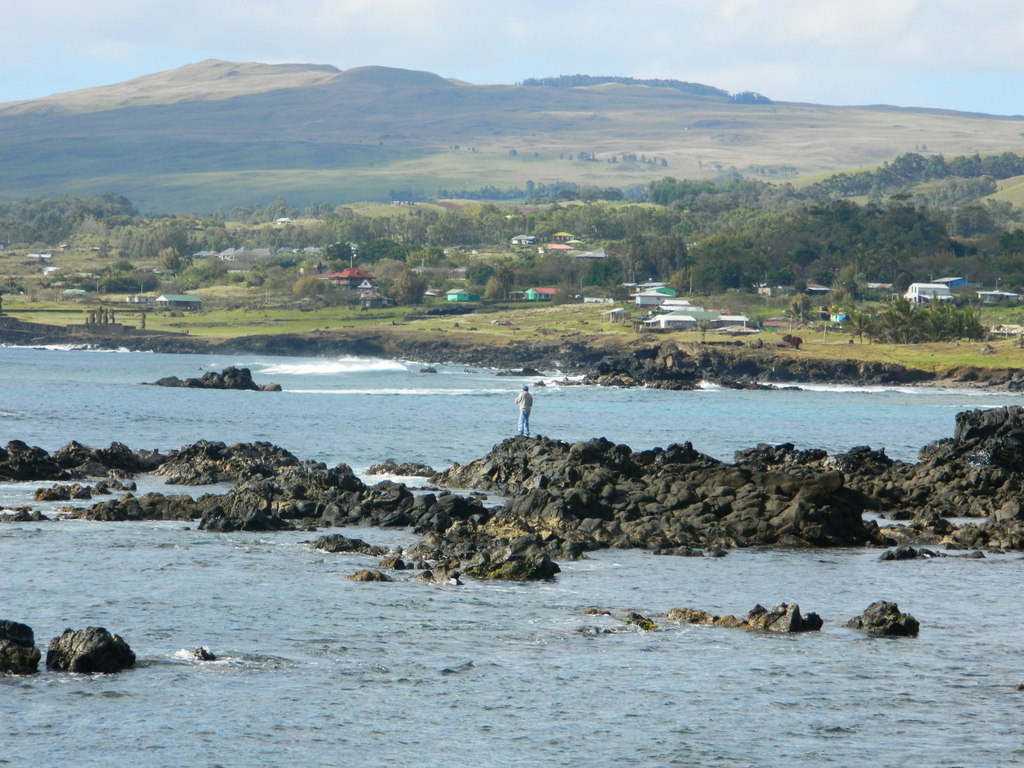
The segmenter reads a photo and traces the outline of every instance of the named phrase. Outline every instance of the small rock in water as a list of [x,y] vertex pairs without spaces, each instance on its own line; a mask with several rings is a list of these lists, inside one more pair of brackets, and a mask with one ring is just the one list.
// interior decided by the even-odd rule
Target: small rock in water
[[650,619],[636,612],[632,611],[627,613],[624,620],[627,624],[635,626],[644,631],[651,631],[657,629],[656,624]]
[[191,652],[194,658],[201,661],[215,661],[217,657],[209,649],[204,646],[195,649]]
[[847,623],[848,627],[862,630],[873,636],[891,636],[916,637],[919,632],[919,623],[913,616],[900,612],[895,602],[878,601],[873,603],[859,616],[852,619]]

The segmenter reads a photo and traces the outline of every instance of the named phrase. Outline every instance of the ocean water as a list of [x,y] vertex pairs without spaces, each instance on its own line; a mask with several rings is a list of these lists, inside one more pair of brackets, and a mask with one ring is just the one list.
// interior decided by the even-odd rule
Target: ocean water
[[[1023,560],[1019,553],[882,563],[876,550],[740,551],[715,559],[656,557],[641,551],[602,552],[569,564],[553,583],[427,585],[398,574],[394,583],[362,584],[345,578],[375,559],[313,552],[305,532],[209,534],[180,523],[58,522],[0,524],[0,617],[29,623],[41,648],[66,627],[104,626],[126,638],[140,660],[135,670],[108,676],[56,674],[0,678],[0,764],[19,766],[552,766],[768,766],[782,764],[837,766],[1009,766],[1024,763],[1020,723],[1024,708],[1024,627],[1017,616]],[[2,348],[0,352],[0,444],[15,438],[53,450],[68,441],[167,449],[203,439],[272,441],[305,458],[348,463],[358,471],[383,458],[426,462],[437,468],[480,456],[515,429],[514,394],[524,380],[451,365],[423,375],[420,363],[371,360],[172,355]],[[697,449],[726,460],[739,448],[784,441],[836,451],[866,444],[911,461],[922,444],[951,434],[957,411],[1023,402],[1020,395],[959,390],[814,388],[773,392],[621,390],[559,385],[553,370],[535,390],[534,432],[568,440],[601,436],[639,448],[690,440]],[[675,606],[737,614],[785,600],[822,615],[822,633],[776,637],[720,628],[673,625],[659,616]],[[282,393],[216,392],[139,386],[166,375],[191,376],[233,365],[250,366],[258,382],[278,381]],[[845,621],[878,599],[894,600],[922,623],[918,639],[874,639],[844,627]],[[37,483],[0,483],[0,506],[55,507],[30,501]],[[345,528],[345,534],[396,548],[416,540],[408,531]],[[660,627],[652,633],[624,627],[620,617],[630,609],[652,617]],[[201,664],[184,652],[206,645],[220,660]],[[613,617],[584,615],[588,606],[609,609]]]

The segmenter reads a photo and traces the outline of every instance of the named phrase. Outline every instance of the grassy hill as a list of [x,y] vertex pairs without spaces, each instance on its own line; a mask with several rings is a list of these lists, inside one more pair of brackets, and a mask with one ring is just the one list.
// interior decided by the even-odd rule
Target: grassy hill
[[[126,195],[143,210],[208,212],[241,204],[264,205],[279,194],[298,206],[321,200],[337,203],[386,198],[390,189],[410,189],[429,198],[437,191],[564,181],[626,188],[663,177],[712,178],[729,169],[766,178],[797,178],[872,165],[923,147],[946,156],[1021,148],[1024,118],[873,106],[839,107],[787,103],[737,104],[721,94],[696,95],[671,88],[609,83],[575,88],[466,84],[427,73],[381,67],[364,67],[341,71],[329,66],[244,64],[211,60],[113,85],[0,106],[0,198],[113,191]],[[597,160],[577,159],[582,152]]]

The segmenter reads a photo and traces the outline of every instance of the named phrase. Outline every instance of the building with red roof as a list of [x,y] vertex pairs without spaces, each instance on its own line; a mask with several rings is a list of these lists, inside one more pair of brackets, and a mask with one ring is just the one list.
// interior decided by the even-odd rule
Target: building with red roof
[[368,290],[372,287],[372,283],[374,276],[358,268],[347,268],[327,276],[333,284],[354,290],[357,289]]

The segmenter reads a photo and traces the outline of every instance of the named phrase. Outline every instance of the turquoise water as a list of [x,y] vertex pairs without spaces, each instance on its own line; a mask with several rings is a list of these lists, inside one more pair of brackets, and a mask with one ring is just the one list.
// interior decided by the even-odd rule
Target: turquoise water
[[[0,678],[0,764],[19,766],[469,766],[762,766],[783,764],[835,766],[1008,766],[1021,764],[1020,722],[1024,709],[1024,627],[1016,616],[1023,559],[1019,555],[881,563],[875,550],[796,552],[740,551],[718,559],[657,557],[638,551],[596,553],[591,559],[567,564],[554,583],[430,585],[402,579],[390,584],[354,584],[345,575],[375,563],[367,557],[313,552],[306,543],[313,533],[209,534],[172,523],[59,522],[0,525],[0,560],[5,567],[0,617],[29,623],[41,648],[66,627],[103,626],[124,636],[140,659],[136,669],[110,677],[43,673],[29,678]],[[99,446],[118,439],[132,447],[174,448],[198,439],[271,440],[302,457],[350,463],[357,471],[382,458],[423,461],[437,467],[480,456],[515,429],[514,395],[523,380],[446,366],[436,375],[419,373],[420,363],[229,356],[182,356],[0,348],[0,443],[17,438],[52,450],[72,439]],[[552,371],[536,390],[533,431],[573,441],[600,435],[641,448],[685,440],[720,459],[763,441],[840,450],[864,443],[909,460],[929,440],[950,435],[958,410],[1022,402],[1020,395],[930,390],[851,390],[662,392],[557,386]],[[783,637],[665,623],[657,615],[681,606],[735,614],[785,599],[826,619],[822,633]],[[283,393],[211,392],[138,386],[166,375],[190,376],[232,364],[250,366],[258,382],[281,382]],[[917,639],[872,640],[842,625],[878,598],[896,601],[923,625]],[[661,629],[592,636],[576,631],[582,626],[619,629],[622,621],[582,614],[590,606],[652,615]],[[400,546],[415,540],[407,531],[345,530],[373,543]],[[32,483],[0,484],[0,505],[31,504]],[[221,660],[202,665],[181,651],[207,645]]]

